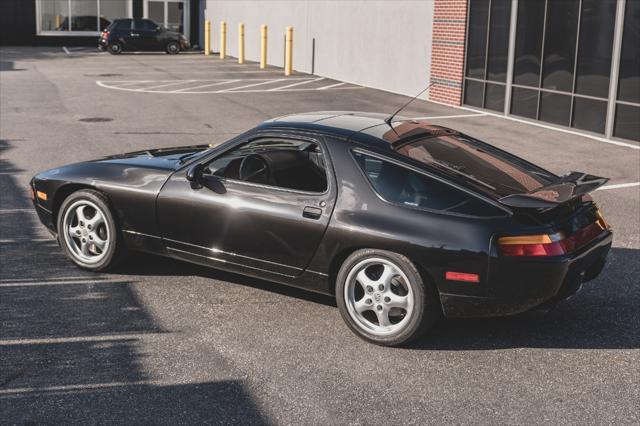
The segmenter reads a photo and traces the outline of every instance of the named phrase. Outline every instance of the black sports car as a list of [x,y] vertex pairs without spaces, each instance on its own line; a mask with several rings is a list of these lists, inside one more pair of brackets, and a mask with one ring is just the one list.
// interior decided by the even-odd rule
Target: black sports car
[[35,207],[42,223],[53,232],[66,255],[80,267],[98,272],[111,266],[130,248],[240,273],[335,296],[343,318],[356,334],[376,344],[391,345],[406,343],[433,325],[441,315],[448,317],[494,316],[518,313],[567,298],[601,272],[612,242],[612,233],[588,193],[604,183],[606,179],[575,172],[560,177],[526,161],[455,130],[408,119],[385,120],[380,113],[319,112],[281,117],[267,122],[217,147],[197,146],[141,151],[60,167],[36,175],[31,182]]

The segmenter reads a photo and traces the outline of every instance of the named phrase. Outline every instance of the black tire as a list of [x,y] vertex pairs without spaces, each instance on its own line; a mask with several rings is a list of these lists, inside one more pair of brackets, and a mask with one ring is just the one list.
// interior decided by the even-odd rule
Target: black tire
[[169,54],[178,54],[180,51],[180,47],[179,43],[175,41],[170,41],[166,46],[166,52]]
[[118,42],[112,42],[107,48],[110,54],[116,55],[122,53],[122,45]]
[[[432,289],[429,282],[425,281],[415,266],[407,257],[393,252],[374,249],[361,249],[351,254],[343,263],[337,276],[336,285],[336,299],[339,310],[344,320],[351,330],[360,337],[372,343],[384,346],[397,346],[406,344],[422,335],[435,324],[441,315],[441,308],[437,296],[437,292]],[[413,304],[409,318],[404,318],[392,327],[402,327],[385,335],[381,335],[364,328],[362,319],[359,320],[353,316],[364,318],[364,315],[355,313],[352,308],[352,314],[347,306],[345,291],[347,280],[354,273],[359,265],[366,265],[368,261],[374,262],[372,267],[375,267],[375,260],[380,260],[390,263],[405,275],[412,292]],[[383,304],[383,302],[372,301],[374,305],[378,303]],[[371,313],[375,315],[375,311],[371,309]],[[364,293],[363,300],[368,295]],[[409,314],[405,309],[404,314]]]
[[[67,257],[82,269],[94,271],[103,271],[116,265],[124,256],[126,250],[122,238],[122,234],[112,212],[108,198],[102,193],[96,190],[85,189],[74,192],[65,199],[60,207],[57,216],[58,243]],[[83,204],[97,206],[104,219],[100,226],[104,227],[93,231],[97,233],[103,230],[107,247],[97,256],[98,261],[85,261],[73,250],[75,240],[76,244],[80,238],[88,237],[90,231],[82,229],[83,235],[78,230],[78,238],[72,239],[66,229],[65,222],[71,214],[70,209]],[[95,244],[92,250],[97,250]],[[90,225],[83,225],[90,229]]]

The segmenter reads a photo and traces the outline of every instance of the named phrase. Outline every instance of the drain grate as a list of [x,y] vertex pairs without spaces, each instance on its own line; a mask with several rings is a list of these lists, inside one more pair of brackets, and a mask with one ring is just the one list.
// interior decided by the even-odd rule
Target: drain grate
[[112,118],[100,117],[87,117],[89,118],[85,118],[79,119],[79,121],[84,122],[94,123],[101,122],[109,122],[114,120]]

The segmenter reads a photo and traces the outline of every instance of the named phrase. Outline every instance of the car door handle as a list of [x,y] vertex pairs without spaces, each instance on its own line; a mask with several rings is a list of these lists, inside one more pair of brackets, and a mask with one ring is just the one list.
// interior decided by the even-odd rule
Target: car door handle
[[315,207],[310,206],[306,206],[303,210],[303,217],[311,219],[316,219],[316,220],[320,218],[322,214],[322,209]]
[[137,33],[131,33],[130,35],[134,37],[138,37],[141,35]]

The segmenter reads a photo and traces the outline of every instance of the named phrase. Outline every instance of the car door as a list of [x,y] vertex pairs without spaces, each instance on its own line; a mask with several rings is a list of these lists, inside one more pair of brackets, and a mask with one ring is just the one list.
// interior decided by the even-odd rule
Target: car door
[[145,20],[135,19],[133,23],[131,30],[128,36],[128,43],[133,48],[132,50],[143,51],[156,50],[152,48],[156,43],[154,43],[155,36],[155,32],[150,31],[148,25]]
[[[226,162],[225,171],[226,175],[220,176],[219,187],[212,189],[195,184],[187,179],[187,172],[191,167],[176,172],[164,186],[157,200],[157,216],[160,230],[168,252],[174,256],[238,272],[268,272],[288,276],[297,276],[303,272],[315,253],[323,237],[332,213],[336,196],[336,186],[329,157],[323,141],[316,137],[262,134],[237,143],[226,151],[199,163],[212,169]],[[238,160],[245,157],[235,154],[253,144],[265,146],[275,139],[286,143],[313,142],[321,150],[317,162],[322,162],[326,175],[326,190],[309,191],[245,181],[238,178],[230,178],[229,168],[237,168]]]

